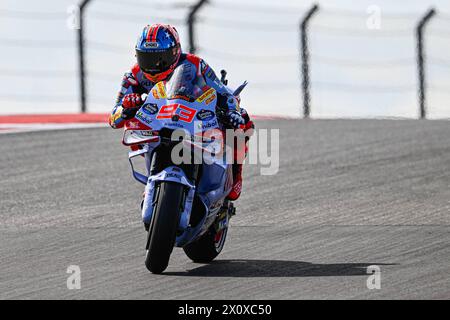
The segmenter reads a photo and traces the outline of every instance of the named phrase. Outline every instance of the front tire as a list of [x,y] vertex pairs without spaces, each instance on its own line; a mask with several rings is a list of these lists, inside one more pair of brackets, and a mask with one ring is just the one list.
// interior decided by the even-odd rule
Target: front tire
[[153,273],[158,274],[162,273],[167,267],[174,246],[184,192],[184,186],[173,182],[162,182],[159,186],[158,196],[156,206],[149,229],[147,244],[148,242],[145,264],[148,270]]

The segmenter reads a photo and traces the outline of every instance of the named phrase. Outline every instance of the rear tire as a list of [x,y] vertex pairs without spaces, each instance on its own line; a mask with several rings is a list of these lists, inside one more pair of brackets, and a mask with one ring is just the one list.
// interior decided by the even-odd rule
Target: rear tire
[[227,234],[228,226],[217,233],[213,228],[202,236],[201,238],[190,244],[186,245],[183,249],[186,254],[193,262],[200,263],[208,263],[212,261],[222,250],[224,246]]
[[158,274],[162,273],[167,267],[175,242],[181,208],[181,204],[184,192],[184,186],[173,182],[162,182],[159,186],[158,198],[155,211],[150,224],[147,242],[148,243],[145,264],[148,270],[153,273]]

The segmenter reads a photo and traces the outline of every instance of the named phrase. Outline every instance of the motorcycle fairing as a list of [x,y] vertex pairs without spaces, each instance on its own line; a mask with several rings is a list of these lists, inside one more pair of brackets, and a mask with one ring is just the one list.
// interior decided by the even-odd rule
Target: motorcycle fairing
[[[197,194],[202,204],[206,209],[207,214],[202,219],[196,226],[192,227],[188,225],[180,236],[177,236],[175,244],[177,247],[181,247],[196,240],[204,234],[214,222],[217,214],[221,208],[224,198],[228,195],[231,190],[232,184],[232,172],[231,167],[220,163],[214,163],[210,165],[203,165],[203,172],[197,190]],[[180,221],[180,225],[183,224],[183,215]]]
[[182,184],[188,188],[187,196],[184,205],[184,209],[180,217],[180,223],[179,227],[183,229],[187,228],[189,222],[195,191],[195,185],[192,184],[181,169],[175,166],[170,166],[155,175],[149,176],[145,189],[145,196],[142,211],[142,218],[144,223],[150,223],[154,208],[153,204],[154,200],[155,183],[159,182],[166,181]]

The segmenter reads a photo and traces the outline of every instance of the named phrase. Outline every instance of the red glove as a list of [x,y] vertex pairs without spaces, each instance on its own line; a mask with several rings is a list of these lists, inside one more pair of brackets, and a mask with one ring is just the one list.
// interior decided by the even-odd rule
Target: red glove
[[131,108],[135,108],[140,106],[144,103],[143,102],[141,98],[141,95],[136,93],[132,93],[124,96],[122,102],[122,107],[125,109]]

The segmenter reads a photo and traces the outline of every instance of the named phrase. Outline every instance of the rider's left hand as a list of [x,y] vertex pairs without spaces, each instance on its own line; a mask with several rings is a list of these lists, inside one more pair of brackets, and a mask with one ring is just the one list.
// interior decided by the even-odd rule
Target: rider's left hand
[[241,124],[242,125],[245,124],[245,121],[241,114],[238,111],[234,110],[229,110],[226,115],[229,123],[230,124],[235,128],[239,128]]

